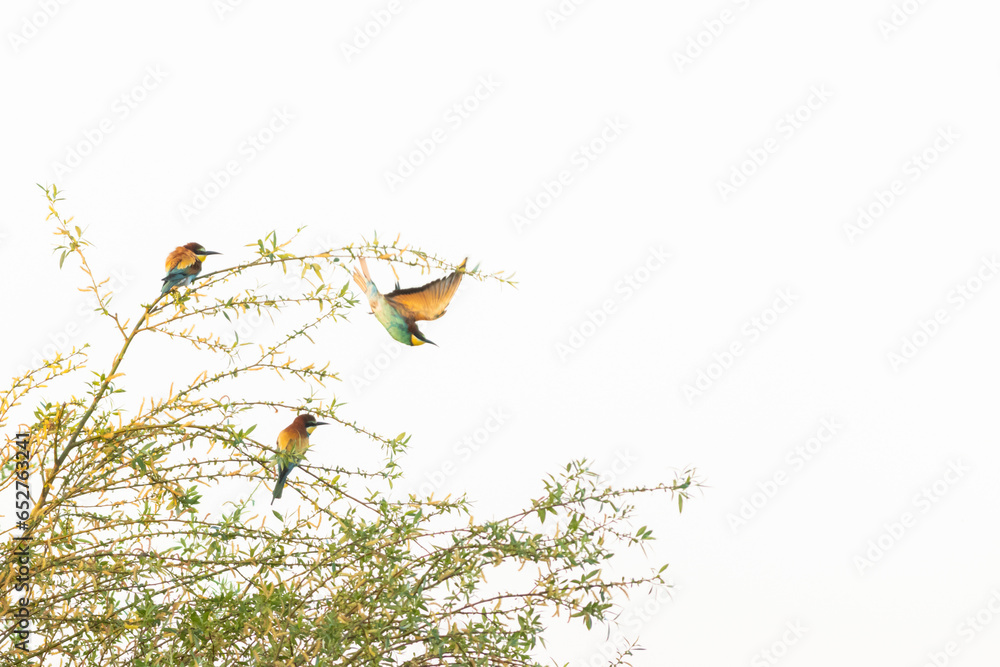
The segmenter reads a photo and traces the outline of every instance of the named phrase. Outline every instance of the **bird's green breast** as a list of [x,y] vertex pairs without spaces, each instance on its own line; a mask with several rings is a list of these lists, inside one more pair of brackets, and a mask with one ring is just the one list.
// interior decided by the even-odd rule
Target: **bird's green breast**
[[386,329],[395,340],[407,345],[411,345],[411,335],[407,324],[403,317],[390,305],[380,296],[379,302],[377,306],[373,311],[376,318]]

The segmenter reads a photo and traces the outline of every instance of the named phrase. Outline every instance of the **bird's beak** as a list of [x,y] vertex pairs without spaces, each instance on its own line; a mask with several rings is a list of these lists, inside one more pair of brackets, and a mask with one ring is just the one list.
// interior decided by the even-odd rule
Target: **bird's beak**
[[223,254],[221,252],[211,251],[203,251],[201,254],[206,256],[211,255],[219,255]]
[[329,425],[329,423],[325,422],[315,422],[312,426]]
[[411,345],[418,346],[427,343],[437,346],[434,342],[426,338],[421,334],[415,334],[411,333]]

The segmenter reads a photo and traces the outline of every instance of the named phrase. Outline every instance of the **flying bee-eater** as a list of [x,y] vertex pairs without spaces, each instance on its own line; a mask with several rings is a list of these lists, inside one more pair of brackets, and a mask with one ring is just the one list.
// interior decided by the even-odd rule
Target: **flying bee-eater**
[[373,314],[394,339],[406,345],[416,346],[426,343],[436,344],[426,338],[415,324],[419,320],[434,320],[442,316],[458,288],[464,274],[467,258],[463,260],[456,270],[450,275],[416,288],[400,289],[398,281],[395,290],[384,295],[380,294],[369,274],[365,259],[359,259],[361,271],[355,268],[353,278],[367,296]]
[[162,279],[163,285],[160,293],[166,293],[175,286],[188,285],[198,276],[202,268],[202,262],[210,255],[222,254],[218,252],[205,250],[201,244],[192,242],[174,249],[168,256],[166,260],[166,267],[167,275]]
[[317,421],[314,415],[308,413],[298,415],[289,426],[282,430],[277,437],[278,461],[278,477],[273,491],[272,506],[275,499],[281,498],[284,486],[291,470],[303,460],[309,447],[309,437],[316,427],[328,424],[324,422]]

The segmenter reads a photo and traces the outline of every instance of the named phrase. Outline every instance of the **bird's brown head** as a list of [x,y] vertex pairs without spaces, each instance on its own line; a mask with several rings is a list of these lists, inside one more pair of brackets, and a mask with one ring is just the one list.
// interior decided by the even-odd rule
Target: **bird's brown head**
[[296,424],[307,431],[310,435],[316,427],[322,425],[326,425],[329,423],[318,421],[315,416],[310,413],[304,413],[297,416],[295,420]]
[[184,248],[193,252],[198,257],[199,261],[203,261],[205,257],[209,255],[222,254],[219,252],[206,250],[201,244],[193,242],[183,245]]

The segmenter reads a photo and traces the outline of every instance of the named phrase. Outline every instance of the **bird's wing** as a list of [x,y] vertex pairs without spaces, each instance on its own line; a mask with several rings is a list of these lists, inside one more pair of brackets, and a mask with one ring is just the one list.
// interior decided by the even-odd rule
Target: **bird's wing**
[[386,300],[399,310],[401,314],[413,320],[433,320],[442,316],[455,293],[463,277],[466,260],[463,260],[456,271],[450,275],[417,288],[397,289],[390,293],[385,295]]
[[177,273],[189,268],[197,262],[197,256],[191,251],[183,247],[178,247],[168,255],[165,266],[167,272],[170,273],[172,272]]
[[277,446],[280,451],[295,457],[299,457],[304,454],[308,446],[308,436],[303,437],[292,427],[287,427],[280,432],[277,439]]

